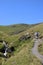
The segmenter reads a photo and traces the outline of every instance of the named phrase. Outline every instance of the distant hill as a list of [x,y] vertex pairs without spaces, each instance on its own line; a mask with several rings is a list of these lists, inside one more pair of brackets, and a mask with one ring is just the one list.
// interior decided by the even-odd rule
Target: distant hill
[[10,34],[17,34],[26,30],[36,25],[39,25],[40,23],[36,24],[30,24],[32,25],[28,24],[17,24],[6,26],[0,26],[0,31]]
[[14,25],[4,26],[0,26],[0,31],[2,31],[9,34],[17,34],[24,31],[32,26],[25,24],[16,24],[18,25]]

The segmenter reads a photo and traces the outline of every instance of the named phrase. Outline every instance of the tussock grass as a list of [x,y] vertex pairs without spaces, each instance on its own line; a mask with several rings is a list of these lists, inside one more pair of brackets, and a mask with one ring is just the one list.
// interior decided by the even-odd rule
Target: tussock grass
[[[31,50],[33,46],[33,43],[34,41],[33,40],[29,42],[29,41],[26,41],[25,44],[22,46],[21,50],[19,50],[19,52],[16,53],[15,56],[13,56],[7,60],[4,65],[41,65],[40,61],[36,57],[32,55]],[[28,43],[27,42],[28,42]],[[19,49],[20,49],[20,48]]]

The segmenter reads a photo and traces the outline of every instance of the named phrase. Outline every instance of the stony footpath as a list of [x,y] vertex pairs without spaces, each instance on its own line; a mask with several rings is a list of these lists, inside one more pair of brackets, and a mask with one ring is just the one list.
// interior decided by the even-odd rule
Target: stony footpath
[[36,56],[41,62],[42,64],[43,62],[43,55],[40,54],[38,50],[38,45],[42,44],[43,43],[43,39],[35,39],[34,42],[34,47],[32,49],[32,54]]

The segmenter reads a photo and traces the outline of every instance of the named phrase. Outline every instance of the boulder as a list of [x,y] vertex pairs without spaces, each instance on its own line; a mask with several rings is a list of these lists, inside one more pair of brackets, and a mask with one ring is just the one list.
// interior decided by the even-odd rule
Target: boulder
[[22,35],[19,39],[19,41],[21,41],[26,40],[31,38],[32,37],[28,34],[24,34],[26,35]]

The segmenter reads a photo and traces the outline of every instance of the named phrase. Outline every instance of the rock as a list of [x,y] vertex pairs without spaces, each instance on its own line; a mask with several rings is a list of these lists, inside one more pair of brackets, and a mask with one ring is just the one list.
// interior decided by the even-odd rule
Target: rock
[[20,41],[21,41],[25,40],[25,36],[24,35],[20,37],[19,40]]
[[22,35],[19,39],[19,41],[21,41],[26,40],[31,38],[32,37],[28,34],[24,34],[26,35]]

